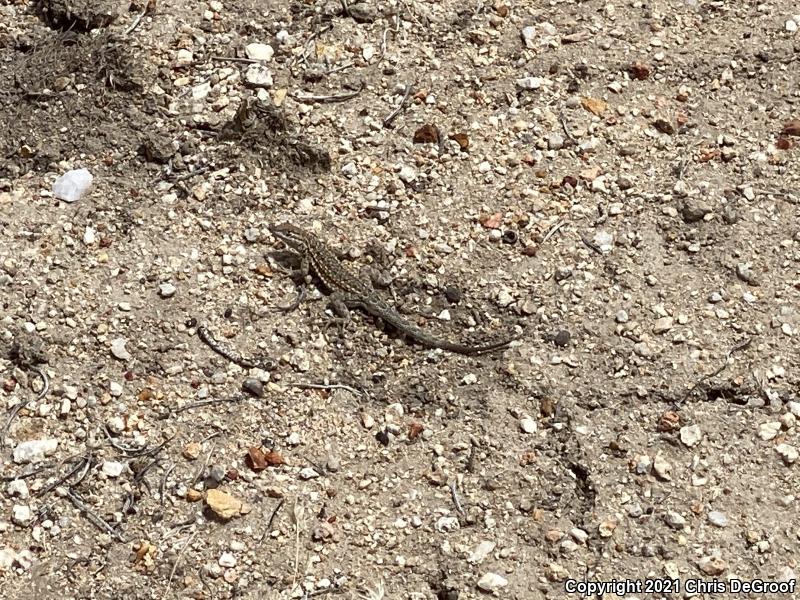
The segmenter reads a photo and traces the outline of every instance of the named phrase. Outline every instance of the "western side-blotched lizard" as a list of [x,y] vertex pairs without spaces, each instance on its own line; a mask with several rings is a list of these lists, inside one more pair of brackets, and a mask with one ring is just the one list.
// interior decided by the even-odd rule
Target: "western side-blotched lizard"
[[371,285],[363,282],[358,276],[345,266],[327,245],[315,235],[289,223],[270,226],[270,232],[300,256],[300,269],[292,274],[306,277],[309,273],[315,275],[330,292],[332,301],[338,312],[344,312],[348,308],[358,308],[390,324],[396,329],[424,346],[467,355],[475,355],[499,350],[508,346],[512,339],[480,345],[471,345],[451,342],[434,337],[406,320],[392,307],[378,297]]

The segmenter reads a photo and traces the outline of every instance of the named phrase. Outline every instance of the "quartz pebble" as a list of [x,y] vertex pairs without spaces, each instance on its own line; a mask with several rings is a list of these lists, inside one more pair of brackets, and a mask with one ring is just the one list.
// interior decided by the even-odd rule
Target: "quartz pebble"
[[41,440],[32,440],[19,443],[15,448],[13,454],[13,459],[15,463],[23,464],[28,463],[36,463],[42,461],[45,457],[54,453],[58,446],[58,440],[54,439],[45,439]]
[[487,572],[477,581],[477,587],[484,592],[494,592],[508,585],[507,579],[497,574],[491,572]]

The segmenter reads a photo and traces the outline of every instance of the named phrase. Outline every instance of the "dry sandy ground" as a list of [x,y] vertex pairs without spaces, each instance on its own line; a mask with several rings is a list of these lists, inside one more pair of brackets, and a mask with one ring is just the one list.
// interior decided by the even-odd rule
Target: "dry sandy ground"
[[[792,589],[800,557],[799,392],[800,278],[800,88],[798,6],[790,2],[625,1],[479,2],[282,2],[34,3],[0,0],[0,358],[4,445],[0,458],[0,584],[7,598],[389,598],[393,599],[576,598],[569,581],[633,581],[623,598],[686,598],[701,583],[712,598],[731,597],[730,581],[760,579]],[[423,348],[356,310],[344,327],[332,322],[326,291],[313,285],[297,310],[283,312],[296,293],[268,224],[288,220],[318,233],[411,321],[445,338],[477,342],[512,334],[517,340],[504,351],[472,358]],[[89,168],[95,183],[77,203],[60,202],[51,192],[55,178],[74,168]],[[245,369],[212,350],[196,333],[203,324],[224,348],[265,363]],[[754,591],[738,598],[794,598]]]

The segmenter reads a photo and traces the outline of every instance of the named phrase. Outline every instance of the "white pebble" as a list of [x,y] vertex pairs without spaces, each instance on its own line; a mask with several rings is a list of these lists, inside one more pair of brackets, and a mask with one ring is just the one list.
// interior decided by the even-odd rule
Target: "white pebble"
[[493,592],[508,585],[507,579],[495,573],[487,572],[478,580],[477,587],[483,591],[488,592]]
[[251,43],[246,46],[245,50],[247,57],[253,60],[258,60],[268,62],[272,59],[274,52],[273,48],[270,45],[261,43]]
[[536,432],[538,428],[537,424],[535,420],[529,416],[526,416],[521,419],[519,424],[521,429],[524,433],[531,434]]
[[54,439],[45,439],[41,440],[33,440],[22,442],[15,447],[13,454],[13,461],[20,464],[41,462],[45,457],[54,453],[58,445],[58,440]]
[[121,475],[125,465],[122,463],[114,461],[104,461],[102,468],[103,473],[109,477],[114,478],[118,477]]
[[31,521],[32,517],[32,512],[29,506],[25,505],[14,505],[12,509],[12,521],[16,524],[21,526],[25,526]]
[[223,552],[220,557],[218,561],[219,565],[223,567],[230,568],[235,567],[237,563],[235,556],[229,552]]

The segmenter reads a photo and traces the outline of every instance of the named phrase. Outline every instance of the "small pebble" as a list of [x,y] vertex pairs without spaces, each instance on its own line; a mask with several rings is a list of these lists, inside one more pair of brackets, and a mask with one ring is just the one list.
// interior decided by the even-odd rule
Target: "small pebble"
[[104,461],[102,468],[103,473],[107,475],[108,477],[115,478],[121,475],[125,465],[122,463],[114,461]]
[[25,505],[14,505],[12,509],[12,521],[16,524],[20,526],[25,526],[29,524],[32,519],[32,512],[29,506]]
[[497,574],[491,572],[487,572],[477,581],[477,587],[484,592],[494,592],[508,585],[507,579]]
[[781,443],[776,446],[775,449],[782,459],[787,466],[789,466],[797,462],[799,455],[797,448],[789,444]]
[[708,519],[710,523],[717,527],[723,528],[728,526],[729,521],[725,513],[718,511],[712,511],[708,513]]
[[686,524],[686,520],[683,516],[678,513],[674,511],[668,511],[664,516],[664,520],[667,525],[672,528],[678,530],[682,530]]
[[519,424],[522,432],[529,434],[535,433],[538,428],[537,423],[534,419],[529,416],[526,416],[521,419]]
[[13,452],[13,458],[14,462],[20,464],[41,462],[45,457],[49,456],[55,452],[59,443],[57,439],[44,439],[40,440],[32,440],[19,443],[15,448]]
[[111,352],[114,357],[120,360],[124,361],[128,361],[132,359],[132,355],[127,351],[126,346],[127,340],[123,338],[117,338],[112,341],[111,346]]
[[250,43],[245,48],[245,52],[248,58],[254,60],[258,60],[268,62],[273,58],[274,51],[271,45],[260,43]]
[[175,295],[176,291],[176,287],[172,283],[166,282],[159,285],[159,295],[163,298],[167,299]]
[[680,438],[682,443],[688,447],[692,447],[699,443],[702,438],[702,433],[700,427],[696,425],[682,427],[680,430]]
[[218,564],[223,567],[227,568],[231,568],[235,567],[237,563],[236,559],[232,553],[228,552],[223,552],[218,560]]

